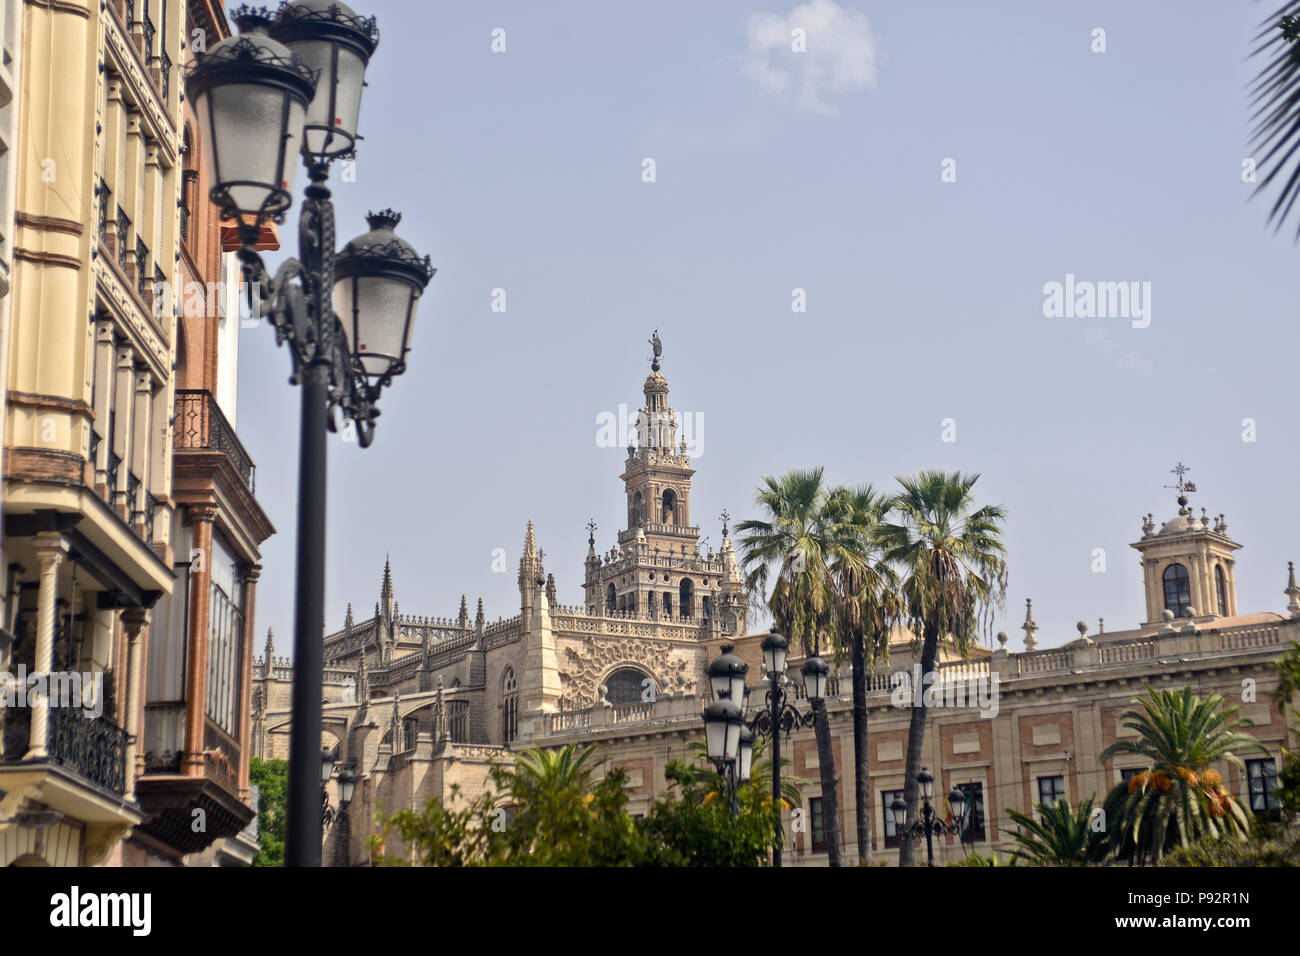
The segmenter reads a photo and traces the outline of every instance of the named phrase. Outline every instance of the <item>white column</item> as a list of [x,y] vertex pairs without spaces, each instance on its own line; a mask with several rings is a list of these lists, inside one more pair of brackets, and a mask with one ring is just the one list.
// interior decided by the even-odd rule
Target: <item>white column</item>
[[141,720],[145,699],[142,677],[142,662],[144,654],[144,642],[142,634],[149,620],[149,611],[142,608],[132,608],[122,614],[122,625],[128,641],[127,690],[124,729],[128,740],[125,758],[126,790],[125,800],[134,800],[137,777],[141,768],[137,765],[139,758],[139,740]]
[[55,604],[58,587],[58,574],[68,546],[57,533],[43,532],[34,537],[33,545],[40,567],[37,620],[37,637],[34,659],[34,674],[45,675],[47,683],[44,693],[32,696],[29,747],[24,760],[44,759],[48,754],[48,717],[49,711],[48,678],[53,667],[53,652],[55,621]]

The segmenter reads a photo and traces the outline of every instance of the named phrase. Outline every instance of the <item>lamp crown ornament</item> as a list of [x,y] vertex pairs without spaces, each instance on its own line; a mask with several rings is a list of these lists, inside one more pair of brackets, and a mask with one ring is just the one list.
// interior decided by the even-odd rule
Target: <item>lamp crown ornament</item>
[[390,208],[386,208],[377,212],[368,212],[366,216],[367,222],[372,230],[386,230],[391,231],[401,222],[402,214]]

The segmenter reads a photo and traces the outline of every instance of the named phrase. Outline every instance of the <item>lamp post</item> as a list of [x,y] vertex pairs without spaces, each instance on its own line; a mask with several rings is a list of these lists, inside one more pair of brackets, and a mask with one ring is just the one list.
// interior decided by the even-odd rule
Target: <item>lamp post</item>
[[[371,445],[380,391],[403,371],[418,299],[435,270],[393,231],[401,217],[389,210],[368,217],[371,230],[335,252],[334,212],[327,184],[331,162],[354,151],[364,70],[379,40],[376,24],[335,0],[291,0],[275,12],[244,7],[231,11],[241,35],[223,40],[190,64],[185,84],[203,132],[212,200],[236,227],[243,278],[275,329],[277,344],[289,343],[293,383],[302,385],[297,534],[292,727],[286,833],[286,865],[320,866],[322,826],[313,791],[321,736],[326,500],[326,431],[336,431],[335,408],[353,423],[360,446]],[[299,257],[283,262],[272,279],[255,249],[263,224],[282,221],[293,200],[294,169],[300,155],[309,177],[299,223]]]
[[[751,689],[744,682],[747,665],[732,653],[732,645],[721,645],[722,655],[710,664],[707,674],[716,700],[704,712],[709,755],[721,773],[726,773],[731,788],[733,814],[738,814],[737,786],[750,778],[754,739],[770,737],[772,744],[772,795],[776,821],[773,849],[773,867],[782,866],[783,831],[779,817],[781,798],[780,735],[784,733],[788,737],[795,729],[812,725],[814,715],[801,713],[789,700],[785,689],[788,640],[773,631],[763,639],[761,646],[767,677],[760,687],[765,685],[764,706],[747,725],[744,720]],[[824,698],[830,668],[818,656],[806,660],[801,672],[809,701]],[[722,740],[730,713],[721,706],[734,704],[738,700],[741,728],[737,733],[737,758],[731,759],[714,747],[713,736]]]
[[967,799],[965,793],[955,787],[948,795],[948,801],[952,809],[954,820],[950,823],[939,819],[931,803],[933,792],[934,778],[924,766],[916,778],[922,790],[923,804],[920,818],[910,824],[906,823],[906,803],[897,796],[890,807],[900,841],[904,839],[919,839],[923,834],[927,843],[928,866],[934,867],[933,835],[959,834],[965,814]]

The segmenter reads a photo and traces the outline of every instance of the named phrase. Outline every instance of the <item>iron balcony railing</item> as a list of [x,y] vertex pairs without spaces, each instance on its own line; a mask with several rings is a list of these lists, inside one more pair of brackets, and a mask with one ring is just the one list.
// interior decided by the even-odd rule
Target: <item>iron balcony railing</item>
[[[125,793],[127,734],[105,716],[90,717],[85,709],[79,706],[50,706],[48,712],[46,748],[49,760],[86,781],[119,796]],[[13,763],[22,761],[30,746],[31,711],[29,707],[3,709],[4,750],[0,762]]]
[[135,0],[125,0],[125,20],[128,31],[132,30],[135,20]]
[[120,204],[117,208],[116,225],[117,247],[117,258],[119,266],[125,273],[128,263],[128,247],[127,242],[129,234],[130,222]]
[[170,57],[164,49],[160,59],[160,90],[164,104],[168,103],[170,98],[170,79],[173,64]]
[[149,251],[143,240],[137,237],[136,250],[137,290],[141,298],[145,298],[149,285],[149,273],[148,269]]
[[98,237],[100,242],[106,244],[108,239],[108,227],[111,192],[101,178],[98,184]]
[[154,38],[156,34],[156,30],[153,24],[146,7],[142,19],[142,33],[144,40],[144,49],[143,54],[147,66],[152,54]]
[[107,474],[107,494],[109,502],[112,503],[117,492],[120,467],[122,462],[121,458],[115,451],[110,448],[108,461]]
[[86,780],[119,795],[124,794],[126,779],[125,757],[127,746],[127,734],[106,717],[88,718],[85,710],[79,707],[50,707],[47,746],[51,759]]
[[211,393],[206,390],[177,390],[175,396],[175,430],[174,447],[179,450],[219,451],[226,455],[251,491],[255,491],[255,468],[252,460]]

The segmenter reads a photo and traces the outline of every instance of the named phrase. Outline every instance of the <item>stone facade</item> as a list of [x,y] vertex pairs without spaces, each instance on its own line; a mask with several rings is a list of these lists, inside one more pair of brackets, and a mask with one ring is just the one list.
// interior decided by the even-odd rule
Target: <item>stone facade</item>
[[[631,813],[643,813],[666,790],[665,765],[703,737],[702,710],[710,700],[705,668],[727,643],[748,663],[751,684],[762,675],[758,633],[746,634],[747,610],[736,554],[724,526],[720,552],[700,555],[689,517],[691,470],[683,448],[673,449],[675,416],[667,404],[667,385],[656,367],[645,385],[646,402],[623,476],[629,520],[610,553],[597,554],[592,534],[584,574],[585,607],[558,606],[554,576],[546,573],[530,522],[519,567],[520,614],[488,624],[481,601],[472,617],[465,598],[455,618],[429,618],[399,614],[390,566],[385,565],[374,615],[325,635],[325,743],[357,768],[358,782],[348,824],[328,833],[325,860],[332,865],[363,865],[375,812],[420,807],[431,797],[449,798],[453,783],[469,796],[481,792],[490,764],[521,748],[598,743],[609,767],[627,771]],[[1300,587],[1289,579],[1287,613],[1237,614],[1232,553],[1241,546],[1227,537],[1226,519],[1194,518],[1183,495],[1177,515],[1158,530],[1149,515],[1137,543],[1146,580],[1147,620],[1131,630],[1109,631],[1080,622],[1076,640],[1040,650],[1031,606],[1026,608],[1023,650],[1013,650],[1001,632],[995,650],[977,649],[968,660],[942,659],[922,762],[935,773],[938,795],[960,785],[976,794],[981,814],[967,841],[940,838],[935,851],[940,863],[970,851],[1006,850],[1009,809],[1028,810],[1043,799],[1099,797],[1139,763],[1118,759],[1099,766],[1095,756],[1126,732],[1118,717],[1145,688],[1193,687],[1198,694],[1220,693],[1242,707],[1278,765],[1281,746],[1296,743],[1296,733],[1271,704],[1272,663],[1300,633]],[[888,804],[902,788],[914,658],[910,633],[893,634],[890,662],[868,677],[872,856],[880,861],[898,858]],[[803,782],[803,811],[786,814],[786,865],[823,865],[827,858],[816,822],[821,778],[812,730],[799,730],[782,750]],[[254,747],[263,756],[287,757],[292,669],[268,637],[267,654],[255,666]],[[847,860],[856,857],[849,669],[846,662],[833,670],[828,703]],[[1248,804],[1268,801],[1235,769],[1222,766],[1225,783]],[[680,602],[686,578],[697,601]],[[790,693],[805,709],[800,683]]]

